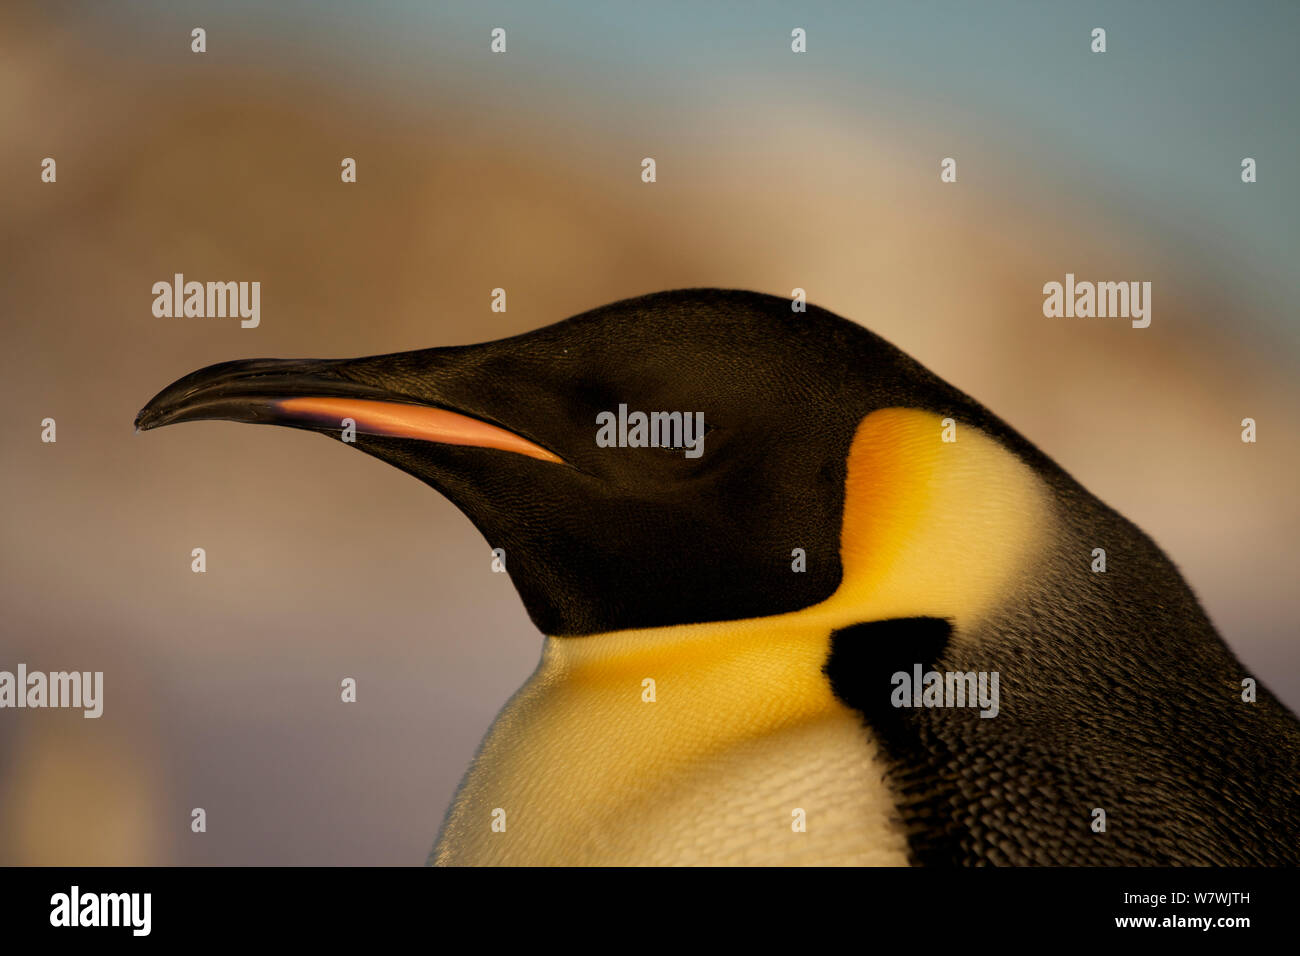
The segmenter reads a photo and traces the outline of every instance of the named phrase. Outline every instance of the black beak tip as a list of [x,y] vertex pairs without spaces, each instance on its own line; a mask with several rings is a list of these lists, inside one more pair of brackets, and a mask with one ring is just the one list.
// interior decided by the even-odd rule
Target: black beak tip
[[172,383],[152,397],[134,418],[136,431],[146,431],[176,423],[207,419],[224,419],[248,423],[283,424],[274,407],[275,399],[305,394],[381,396],[378,389],[368,389],[348,379],[341,379],[333,370],[341,363],[337,360],[299,360],[251,359],[226,362],[202,368]]
[[162,393],[152,399],[136,414],[133,423],[136,433],[151,430],[166,423],[164,415],[159,410]]

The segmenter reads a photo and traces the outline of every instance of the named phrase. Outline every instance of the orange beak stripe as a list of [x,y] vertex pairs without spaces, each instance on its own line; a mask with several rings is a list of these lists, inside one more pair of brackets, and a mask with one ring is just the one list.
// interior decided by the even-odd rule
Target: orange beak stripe
[[442,443],[498,449],[546,461],[562,463],[562,458],[518,435],[488,423],[448,410],[411,404],[361,399],[321,397],[275,399],[275,408],[291,417],[333,423],[350,417],[355,423],[356,431],[365,434],[416,439]]

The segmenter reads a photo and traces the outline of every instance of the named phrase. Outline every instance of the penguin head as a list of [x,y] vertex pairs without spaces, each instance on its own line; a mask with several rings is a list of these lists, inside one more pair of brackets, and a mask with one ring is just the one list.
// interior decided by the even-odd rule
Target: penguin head
[[876,335],[815,306],[793,312],[790,300],[746,292],[688,289],[622,301],[516,337],[474,345],[427,349],[346,360],[251,360],[222,363],[189,374],[156,394],[135,419],[140,430],[205,418],[278,425],[321,432],[408,472],[447,496],[505,556],[505,567],[539,629],[560,636],[765,616],[795,611],[826,600],[842,582],[841,537],[850,446],[863,419],[880,408],[928,409],[969,419],[988,413]]

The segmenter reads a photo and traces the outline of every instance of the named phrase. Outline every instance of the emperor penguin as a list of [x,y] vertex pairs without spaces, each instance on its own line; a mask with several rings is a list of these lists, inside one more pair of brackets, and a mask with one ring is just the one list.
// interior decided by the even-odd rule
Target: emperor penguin
[[1300,722],[1231,653],[1173,564],[1144,532],[1104,504],[1004,421],[864,327],[814,306],[796,314],[787,299],[743,291],[698,288],[619,301],[511,339],[350,359],[234,361],[203,368],[162,389],[136,417],[138,429],[211,418],[313,430],[396,466],[446,495],[507,559],[507,571],[543,641],[540,664],[493,722],[449,809],[428,862],[435,864],[650,865],[1297,864],[1300,860]]

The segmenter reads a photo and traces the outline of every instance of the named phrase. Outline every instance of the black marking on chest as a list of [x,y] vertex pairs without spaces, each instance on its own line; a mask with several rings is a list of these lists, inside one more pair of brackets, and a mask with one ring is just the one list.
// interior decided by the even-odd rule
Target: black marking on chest
[[823,670],[837,699],[860,714],[880,746],[890,767],[890,781],[898,797],[913,865],[952,863],[951,847],[965,843],[961,822],[944,813],[942,807],[927,807],[916,800],[917,792],[938,794],[941,789],[928,781],[940,779],[942,767],[950,764],[952,755],[946,742],[927,733],[924,712],[893,706],[894,673],[911,673],[918,663],[924,671],[934,670],[948,646],[953,626],[944,618],[916,617],[862,623],[832,632],[828,658]]
[[870,622],[834,631],[824,671],[837,698],[858,712],[883,751],[913,865],[944,866],[1109,863],[1143,863],[1142,858],[1126,857],[1115,844],[1100,844],[1088,829],[1088,808],[1103,798],[1091,787],[1082,787],[1074,759],[1036,725],[1005,711],[987,720],[973,707],[894,707],[892,676],[899,672],[972,670],[952,645],[953,626],[945,619],[920,617]]
[[[1059,640],[1024,622],[1003,621],[987,640],[954,642],[949,622],[933,617],[868,622],[833,632],[824,671],[837,698],[858,712],[881,748],[914,865],[1296,865],[1299,844],[1276,834],[1294,834],[1300,802],[1294,788],[1300,730],[1266,690],[1252,709],[1223,690],[1239,672],[1218,644],[1167,629],[1150,636],[1135,628],[1118,636],[1091,628],[1062,655]],[[892,675],[918,665],[933,671],[1002,670],[1000,713],[991,720],[970,707],[900,708],[891,703]],[[1090,826],[1094,807],[1107,810],[1108,831],[1094,833]],[[1133,662],[1159,660],[1159,669]]]

